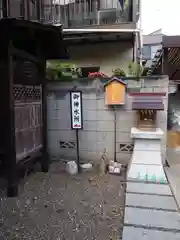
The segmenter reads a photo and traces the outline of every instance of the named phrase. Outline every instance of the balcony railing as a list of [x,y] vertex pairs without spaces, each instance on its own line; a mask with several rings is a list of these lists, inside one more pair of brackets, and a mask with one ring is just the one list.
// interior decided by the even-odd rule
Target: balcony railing
[[41,21],[41,6],[40,1],[36,0],[27,0],[29,1],[21,0],[7,0],[9,1],[4,0],[0,0],[0,18],[4,18],[8,17],[11,18],[24,19],[32,21]]
[[124,22],[128,22],[132,21],[133,15],[133,10],[132,12],[133,4],[133,0],[128,0],[122,7],[122,0],[27,0],[29,1],[21,0],[9,0],[9,4],[7,6],[7,1],[2,0],[0,2],[4,2],[4,4],[0,5],[0,17],[9,17],[25,19],[33,21],[39,21],[46,24],[63,24],[65,28],[79,27],[91,25],[110,24],[114,24]]
[[43,4],[43,14],[44,12],[43,18],[46,23],[63,24],[65,28],[83,26],[89,25],[110,24],[114,24],[124,22],[130,22],[132,19],[132,4],[125,5],[123,9],[119,1],[120,0],[54,0],[54,2],[50,4]]

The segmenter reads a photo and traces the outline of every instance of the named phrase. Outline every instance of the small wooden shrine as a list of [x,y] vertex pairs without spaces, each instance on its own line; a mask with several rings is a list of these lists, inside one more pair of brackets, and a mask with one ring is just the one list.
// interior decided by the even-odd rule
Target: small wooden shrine
[[164,109],[163,96],[167,95],[165,94],[167,93],[156,93],[158,92],[152,93],[141,92],[137,93],[130,93],[130,94],[132,97],[132,110],[136,110],[137,120],[137,128],[138,128],[142,130],[149,130],[157,128],[156,123],[157,111],[165,110]]
[[20,172],[25,172],[28,166],[38,160],[41,161],[42,171],[47,172],[49,167],[49,161],[47,149],[47,138],[46,134],[47,128],[46,117],[46,83],[45,79],[46,67],[46,59],[58,59],[67,57],[67,52],[63,45],[61,28],[43,25],[38,23],[14,19],[2,19],[0,22],[0,106],[1,113],[0,120],[0,165],[1,175],[7,179],[7,195],[11,197],[18,195],[18,185]]

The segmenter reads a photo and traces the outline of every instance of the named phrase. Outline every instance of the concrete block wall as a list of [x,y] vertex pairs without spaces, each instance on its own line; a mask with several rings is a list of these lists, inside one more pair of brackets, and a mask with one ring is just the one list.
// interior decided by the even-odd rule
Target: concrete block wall
[[[109,159],[113,160],[114,154],[114,114],[113,110],[105,106],[104,93],[97,99],[96,94],[89,94],[83,93],[83,130],[79,130],[79,137],[80,157],[84,160],[98,162],[104,151],[105,151],[108,158]],[[58,98],[53,92],[48,98],[48,134],[49,150],[51,157],[56,159],[65,158],[75,158],[76,154],[75,149],[65,148],[60,148],[59,142],[68,141],[75,141],[75,131],[71,130],[70,109],[69,103],[70,103],[69,95],[68,93],[62,98]],[[120,152],[120,143],[132,143],[130,136],[130,130],[135,121],[134,115],[132,111],[117,110],[117,123],[116,140],[117,160],[125,162],[130,161],[131,153],[124,153]]]
[[[71,130],[70,107],[69,91],[76,85],[78,89],[82,91],[83,107],[83,130],[79,130],[79,138],[80,156],[83,161],[91,161],[97,164],[105,150],[108,160],[114,160],[114,111],[105,105],[104,91],[97,92],[97,84],[93,84],[92,79],[90,83],[73,83],[69,84],[65,83],[53,84],[49,84],[49,93],[47,101],[48,103],[48,113],[47,117],[48,121],[48,139],[50,156],[54,159],[75,159],[76,154],[75,145],[75,131]],[[117,122],[116,129],[116,152],[117,160],[122,163],[127,164],[131,157],[132,151],[124,151],[120,145],[121,144],[130,145],[134,143],[130,136],[131,127],[136,126],[136,112],[132,110],[132,97],[127,94],[125,106],[119,107],[117,109],[116,118]],[[157,118],[157,124],[162,130],[166,132],[167,108],[163,111],[159,112]],[[166,88],[168,80],[169,79],[161,80],[161,87],[159,91]],[[165,139],[162,144],[163,152],[163,157],[166,154]],[[62,148],[60,142],[67,142],[68,148]],[[167,107],[167,95],[164,99],[165,104]],[[144,85],[146,85],[146,90],[149,83],[148,79]],[[103,85],[100,82],[101,90]],[[131,82],[128,88],[132,86]]]

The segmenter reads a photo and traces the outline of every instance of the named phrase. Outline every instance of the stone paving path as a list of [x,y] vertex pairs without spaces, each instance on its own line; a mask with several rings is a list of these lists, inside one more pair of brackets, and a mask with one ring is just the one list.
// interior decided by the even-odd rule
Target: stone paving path
[[[172,193],[170,186],[168,182],[162,165],[160,159],[154,160],[153,156],[159,156],[154,150],[152,156],[150,151],[146,151],[146,156],[144,151],[139,150],[138,153],[135,150],[132,157],[132,163],[129,169],[127,176],[127,186],[126,193],[125,210],[124,219],[123,236],[122,240],[171,240],[180,240],[180,216],[177,205],[176,201]],[[156,179],[146,176],[153,173]],[[137,155],[139,159],[137,160]],[[143,160],[146,159],[146,162]]]

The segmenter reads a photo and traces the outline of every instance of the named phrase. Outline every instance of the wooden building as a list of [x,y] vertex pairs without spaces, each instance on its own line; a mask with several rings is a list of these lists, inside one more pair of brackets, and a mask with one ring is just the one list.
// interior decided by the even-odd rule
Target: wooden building
[[26,171],[27,165],[32,164],[34,161],[41,160],[42,171],[47,172],[49,167],[49,161],[47,149],[46,122],[46,80],[45,75],[46,63],[46,59],[54,59],[67,58],[67,52],[63,44],[61,28],[23,20],[11,19],[1,19],[0,23],[0,108],[1,113],[0,120],[0,166],[1,172],[7,181],[7,195],[12,197],[18,195],[18,185],[20,172]]

